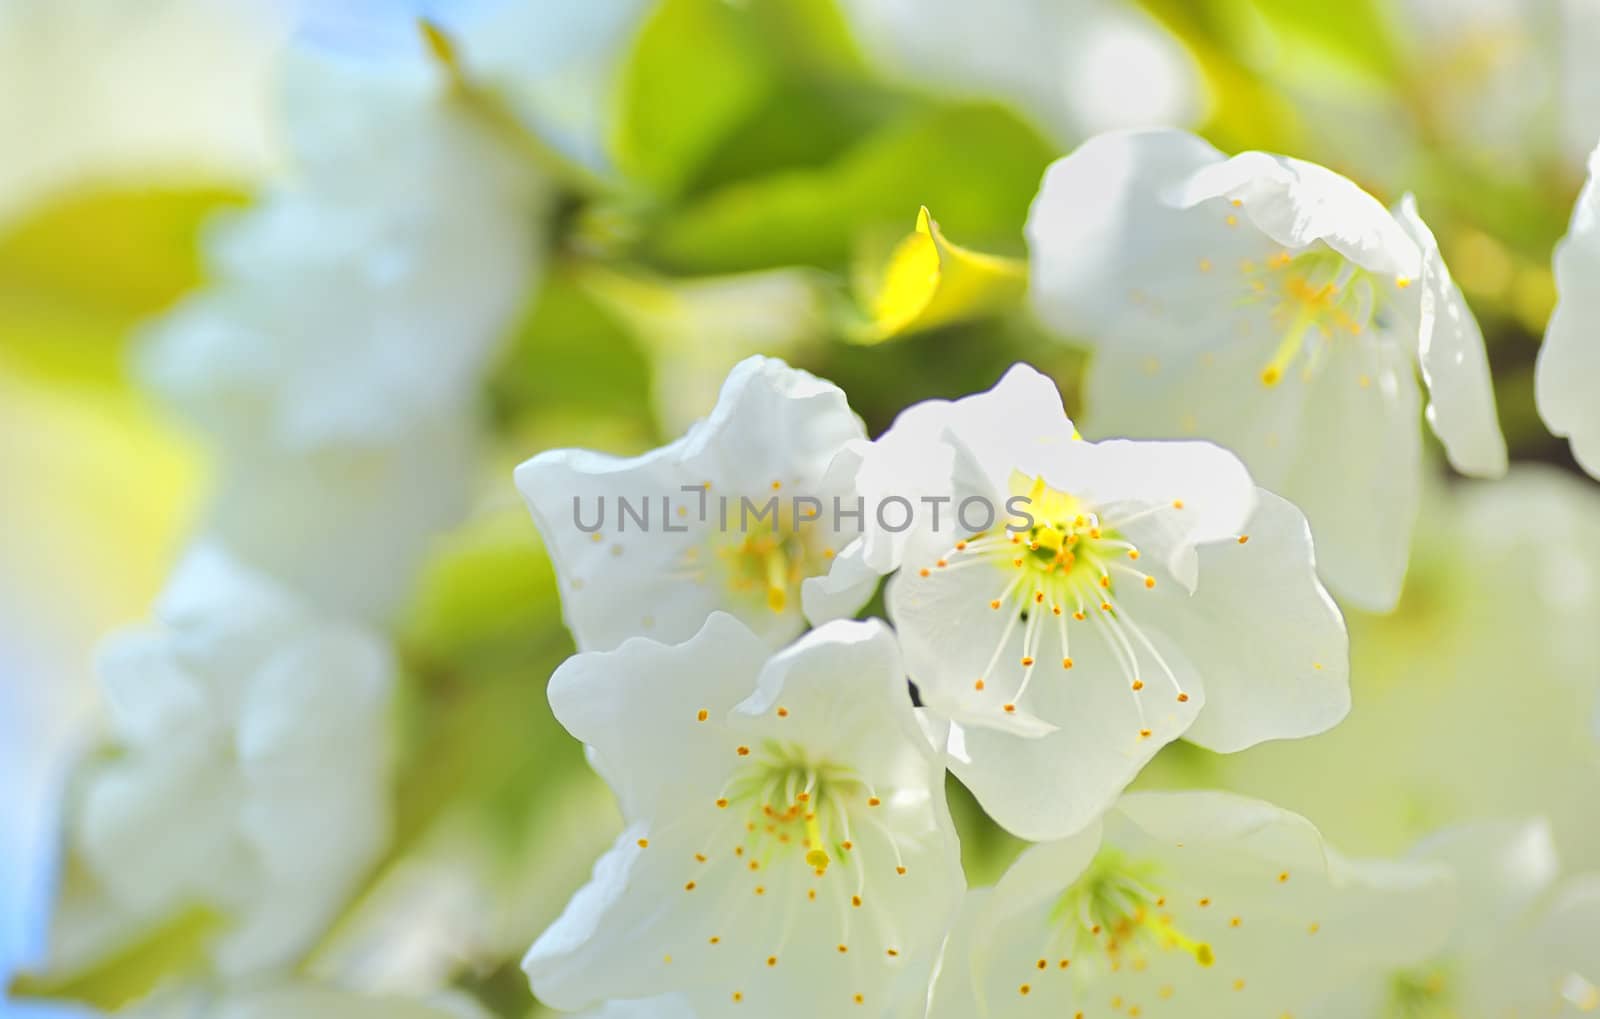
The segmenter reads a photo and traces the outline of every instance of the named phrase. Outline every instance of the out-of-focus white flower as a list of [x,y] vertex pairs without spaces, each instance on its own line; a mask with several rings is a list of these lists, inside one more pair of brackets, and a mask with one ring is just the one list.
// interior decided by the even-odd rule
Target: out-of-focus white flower
[[212,953],[225,971],[253,970],[285,963],[319,932],[387,838],[388,711],[393,665],[387,646],[362,630],[321,621],[311,611],[210,548],[199,548],[182,564],[157,608],[157,625],[123,632],[108,639],[101,656],[102,685],[117,755],[90,770],[75,827],[76,843],[95,878],[118,907],[156,921],[197,903],[219,911],[231,921]]
[[420,421],[466,413],[475,405],[481,376],[505,329],[534,284],[540,252],[535,230],[540,187],[536,175],[451,96],[449,75],[436,63],[353,64],[302,53],[286,66],[285,122],[293,137],[297,174],[258,203],[215,224],[207,250],[215,282],[157,324],[140,360],[143,374],[159,392],[213,434],[226,438],[252,436],[296,451],[334,444],[390,442]]
[[1590,156],[1589,177],[1574,210],[1568,235],[1557,247],[1553,261],[1559,300],[1551,317],[1536,365],[1536,396],[1540,413],[1552,433],[1569,438],[1574,455],[1587,472],[1600,479],[1600,403],[1595,394],[1600,385],[1600,147]]
[[[1079,830],[1107,807],[1162,745],[1181,737],[1229,752],[1269,739],[1310,735],[1334,725],[1348,709],[1346,637],[1339,613],[1316,579],[1310,532],[1294,506],[1256,487],[1237,458],[1210,443],[1088,442],[1078,439],[1052,381],[1020,364],[987,394],[911,407],[865,457],[859,484],[869,494],[898,486],[917,465],[946,466],[937,486],[913,480],[922,509],[906,533],[886,599],[912,675],[930,712],[951,721],[951,766],[999,823],[1025,838],[1060,838]],[[875,518],[859,546],[846,549],[842,568],[877,541],[878,566],[895,565],[894,536]],[[930,489],[944,502],[942,519],[931,512]]]
[[275,3],[222,0],[153,0],[134,9],[115,0],[83,0],[68,5],[50,0],[3,0],[0,4],[0,135],[15,140],[0,168],[0,224],[17,211],[67,188],[137,178],[250,180],[270,168],[279,158],[268,114],[272,58],[291,29],[285,11]]
[[222,468],[210,520],[211,531],[249,565],[291,585],[329,612],[381,618],[402,600],[432,533],[452,523],[466,502],[481,382],[501,338],[534,286],[541,257],[538,224],[544,188],[538,173],[471,111],[441,62],[343,61],[301,52],[287,59],[284,117],[293,140],[297,171],[253,206],[214,225],[206,253],[216,281],[155,323],[138,359],[143,378],[212,438]]
[[742,359],[757,353],[788,358],[801,345],[822,338],[826,329],[822,292],[815,277],[805,270],[783,269],[670,282],[625,275],[594,266],[582,272],[583,284],[613,313],[629,325],[651,354],[652,394],[657,419],[669,434],[684,430],[709,412],[729,371]]
[[1416,848],[1413,860],[1447,866],[1454,873],[1458,905],[1450,939],[1436,954],[1351,981],[1321,1005],[1294,1013],[1318,1019],[1345,1019],[1352,1016],[1449,1016],[1453,1019],[1498,1019],[1506,1016],[1575,1015],[1600,1009],[1600,874],[1561,880],[1559,859],[1548,829],[1543,823],[1479,822],[1445,830]]
[[1404,53],[1421,109],[1423,134],[1532,171],[1542,157],[1578,167],[1600,129],[1600,108],[1593,103],[1600,86],[1600,72],[1591,56],[1600,40],[1600,10],[1586,0],[1406,0],[1383,7]]
[[1553,467],[1519,466],[1502,482],[1458,485],[1430,492],[1423,511],[1431,526],[1419,534],[1410,583],[1395,613],[1384,616],[1351,614],[1353,710],[1342,724],[1315,739],[1270,744],[1225,757],[1177,756],[1156,762],[1144,778],[1163,784],[1179,782],[1223,787],[1268,799],[1313,818],[1329,837],[1353,852],[1397,855],[1432,831],[1476,818],[1538,814],[1548,818],[1570,866],[1600,871],[1600,828],[1595,825],[1595,790],[1600,787],[1600,750],[1591,723],[1600,704],[1600,647],[1592,624],[1600,615],[1600,489]]
[[[992,891],[973,893],[948,944],[932,998],[931,1019],[1049,1015],[1206,1016],[1301,1016],[1307,1005],[1341,984],[1423,960],[1441,943],[1450,926],[1450,880],[1442,868],[1348,860],[1327,845],[1311,822],[1269,804],[1221,793],[1130,794],[1103,820],[1068,840],[1037,845],[1023,854]],[[1348,1012],[1343,1016],[1377,1016],[1381,1012]]]
[[891,75],[936,92],[1008,101],[1059,141],[1074,141],[1099,131],[1125,127],[1180,126],[1192,123],[1204,112],[1203,85],[1198,68],[1182,45],[1135,5],[1113,0],[1000,0],[979,5],[948,0],[848,0],[842,5],[869,54]]
[[1389,608],[1400,594],[1419,496],[1421,445],[1416,425],[1418,364],[1429,389],[1428,418],[1457,470],[1486,477],[1502,474],[1507,465],[1480,331],[1409,196],[1391,213],[1349,181],[1315,164],[1254,151],[1228,158],[1192,134],[1166,131],[1102,135],[1051,167],[1029,217],[1033,298],[1038,311],[1058,332],[1094,345],[1096,356],[1086,383],[1091,427],[1099,435],[1212,438],[1240,454],[1261,484],[1302,507],[1317,538],[1321,569],[1338,594],[1365,608]]
[[437,534],[456,523],[467,512],[479,457],[476,419],[449,417],[418,422],[391,443],[372,445],[335,445],[294,453],[272,444],[242,440],[229,446],[217,467],[216,494],[203,522],[206,536],[225,545],[240,561],[264,572],[327,611],[361,620],[382,621],[409,595],[414,574]]
[[639,457],[624,459],[582,450],[556,450],[539,454],[516,469],[516,480],[549,550],[561,585],[564,615],[581,649],[607,650],[636,634],[674,642],[695,634],[712,611],[722,609],[739,617],[777,646],[814,621],[852,614],[871,596],[876,574],[836,587],[825,580],[833,554],[859,531],[860,514],[839,528],[835,504],[855,513],[855,492],[845,465],[829,470],[849,443],[865,440],[865,431],[838,387],[775,359],[752,356],[729,374],[713,413],[677,441]]
[[914,714],[894,638],[881,622],[834,621],[769,658],[768,644],[726,613],[715,613],[696,637],[675,647],[635,638],[613,651],[581,654],[565,663],[550,680],[551,703],[562,724],[591,747],[598,768],[617,791],[628,826],[560,920],[542,935],[523,962],[538,998],[560,1009],[583,1009],[608,998],[644,998],[677,991],[704,1018],[753,1014],[780,1019],[838,1013],[880,1016],[923,998],[936,952],[963,890],[958,845],[944,799],[944,770]]

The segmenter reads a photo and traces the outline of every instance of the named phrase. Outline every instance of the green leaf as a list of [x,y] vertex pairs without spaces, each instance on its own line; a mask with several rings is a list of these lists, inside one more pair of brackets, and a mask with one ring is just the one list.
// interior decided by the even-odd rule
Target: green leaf
[[759,107],[776,80],[774,68],[750,42],[751,28],[748,17],[737,7],[719,0],[665,0],[645,24],[625,72],[621,88],[622,112],[614,147],[624,174],[666,195],[678,193],[688,185],[701,164],[733,126]]
[[75,1001],[109,1012],[149,994],[165,981],[189,973],[208,962],[207,945],[225,927],[222,918],[205,908],[195,907],[180,912],[142,933],[138,938],[82,971],[61,977],[17,977],[8,993],[20,998],[47,998]]
[[783,172],[725,187],[660,222],[643,240],[645,256],[655,264],[683,273],[721,273],[794,264],[841,270],[848,265],[859,237],[885,231],[900,234],[924,204],[939,210],[941,225],[977,248],[1002,253],[1020,253],[1026,212],[1055,149],[1013,114],[994,104],[941,107],[879,132],[824,168]]
[[548,278],[526,320],[517,330],[490,382],[491,402],[502,431],[513,432],[530,430],[541,418],[610,416],[648,431],[653,425],[650,416],[650,368],[627,327],[586,294],[569,274],[559,272]]

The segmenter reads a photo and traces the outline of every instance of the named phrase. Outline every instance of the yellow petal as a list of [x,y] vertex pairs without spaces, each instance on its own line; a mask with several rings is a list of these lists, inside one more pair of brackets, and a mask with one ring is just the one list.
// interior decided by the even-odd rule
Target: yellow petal
[[874,343],[917,332],[1004,313],[1019,305],[1026,289],[1026,266],[1022,261],[981,253],[955,244],[946,239],[926,207],[920,208],[915,230],[897,244],[885,264],[874,292],[866,302],[871,318],[853,337],[861,342]]

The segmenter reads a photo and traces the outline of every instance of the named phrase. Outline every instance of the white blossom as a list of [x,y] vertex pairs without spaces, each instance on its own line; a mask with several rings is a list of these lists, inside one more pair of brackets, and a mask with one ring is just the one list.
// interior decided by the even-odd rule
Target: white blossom
[[118,907],[155,923],[198,903],[221,913],[231,922],[212,951],[219,965],[231,972],[287,963],[317,935],[385,843],[388,824],[388,705],[394,665],[385,643],[360,629],[320,620],[309,609],[212,549],[200,548],[181,566],[156,609],[156,623],[114,634],[103,647],[100,669],[115,755],[90,768],[75,828],[76,843],[95,878]]
[[610,999],[648,998],[676,991],[702,1019],[752,1014],[781,1019],[838,1013],[880,1016],[922,1002],[935,955],[963,888],[958,846],[944,800],[944,769],[913,713],[893,635],[879,622],[832,621],[771,657],[766,643],[728,614],[715,613],[696,637],[673,647],[638,637],[609,652],[582,653],[562,666],[550,682],[551,703],[563,725],[589,746],[597,767],[617,791],[627,826],[562,916],[534,945],[523,962],[538,998],[557,1008],[577,1011]]
[[1197,137],[1172,130],[1101,135],[1051,167],[1029,217],[1033,295],[1036,310],[1060,333],[1089,343],[1097,352],[1086,381],[1087,427],[1096,434],[1149,438],[1202,437],[1218,441],[1245,459],[1259,483],[1303,508],[1317,537],[1322,572],[1338,594],[1365,608],[1389,608],[1399,596],[1417,510],[1421,471],[1416,370],[1420,369],[1429,389],[1428,419],[1457,470],[1495,477],[1507,468],[1481,333],[1409,196],[1391,213],[1345,178],[1314,164],[1256,151],[1228,158]]
[[[943,521],[926,511],[904,535],[887,535],[875,524],[840,564],[900,565],[887,590],[887,606],[902,641],[910,674],[931,713],[951,721],[950,764],[995,820],[1025,838],[1060,838],[1101,814],[1160,747],[1181,736],[1219,751],[1235,751],[1265,740],[1310,735],[1334,725],[1348,710],[1346,637],[1340,615],[1316,579],[1310,532],[1294,506],[1255,486],[1242,464],[1226,450],[1198,442],[1080,441],[1051,380],[1020,364],[987,394],[911,407],[864,457],[859,484],[868,493],[898,482],[945,499]],[[905,478],[944,465],[944,478]]]
[[752,356],[732,369],[713,412],[675,442],[635,458],[620,458],[583,450],[547,450],[517,468],[516,480],[552,556],[561,586],[564,615],[581,649],[605,651],[635,633],[666,641],[687,639],[715,609],[731,612],[777,645],[815,621],[851,614],[870,596],[877,575],[856,578],[842,587],[823,580],[837,551],[859,531],[859,516],[836,527],[835,500],[848,511],[856,507],[848,460],[835,461],[849,444],[865,440],[865,430],[836,386],[770,358]]
[[[1298,1016],[1336,987],[1424,960],[1444,940],[1453,916],[1449,874],[1437,867],[1348,860],[1327,845],[1310,821],[1267,804],[1219,792],[1130,794],[1103,819],[1076,836],[1027,849],[993,890],[972,893],[946,949],[932,999],[930,1019],[1027,1016],[1264,1017]],[[1341,1016],[1378,1016],[1380,1012],[1356,1011]]]
[[1311,1019],[1343,1019],[1350,1016],[1449,1016],[1453,1019],[1499,1019],[1506,1016],[1575,1015],[1600,1009],[1600,873],[1562,879],[1559,859],[1546,824],[1480,821],[1443,831],[1418,846],[1411,858],[1451,868],[1458,901],[1450,938],[1433,955],[1405,964],[1393,962],[1382,972],[1350,980],[1329,999],[1303,1013]]

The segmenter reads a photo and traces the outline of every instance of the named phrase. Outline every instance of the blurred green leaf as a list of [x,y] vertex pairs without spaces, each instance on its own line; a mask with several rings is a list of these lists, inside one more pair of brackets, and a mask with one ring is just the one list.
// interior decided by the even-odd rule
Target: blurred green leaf
[[197,237],[203,221],[216,210],[242,202],[241,194],[216,188],[160,190],[105,190],[76,192],[37,209],[0,235],[0,356],[16,369],[51,377],[120,379],[123,341],[132,325],[162,310],[202,279]]
[[545,282],[530,312],[509,343],[489,386],[495,417],[506,432],[525,429],[533,417],[560,414],[616,417],[650,429],[650,372],[648,362],[629,329],[588,295],[569,273],[557,272]]
[[675,194],[686,186],[701,163],[733,125],[759,106],[776,81],[775,68],[750,44],[751,26],[742,10],[721,0],[665,0],[644,25],[622,82],[622,114],[615,143],[618,161],[628,176],[666,194]]
[[859,235],[889,229],[901,234],[923,204],[938,209],[942,226],[975,247],[1002,253],[1020,253],[1026,212],[1055,149],[1008,110],[990,103],[940,108],[879,132],[825,168],[784,172],[723,188],[664,220],[643,242],[648,259],[657,264],[684,273],[717,273],[796,264],[840,270],[849,263]]
[[110,1012],[151,993],[163,982],[188,973],[208,962],[208,943],[225,927],[222,918],[205,908],[196,907],[184,910],[144,931],[136,940],[84,970],[59,979],[18,977],[10,987],[10,993],[22,998],[50,998],[78,1002]]

